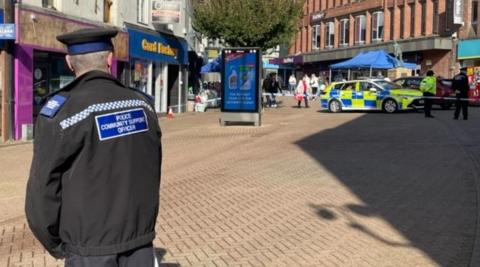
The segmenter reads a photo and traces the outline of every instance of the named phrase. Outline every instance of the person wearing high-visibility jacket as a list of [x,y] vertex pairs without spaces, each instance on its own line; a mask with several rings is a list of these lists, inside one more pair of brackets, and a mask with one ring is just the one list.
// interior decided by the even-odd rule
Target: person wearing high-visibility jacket
[[429,70],[426,75],[428,75],[421,81],[420,85],[420,89],[423,93],[425,103],[424,110],[426,119],[427,118],[433,118],[435,117],[431,115],[431,110],[433,99],[428,97],[432,97],[436,95],[436,78],[433,71]]

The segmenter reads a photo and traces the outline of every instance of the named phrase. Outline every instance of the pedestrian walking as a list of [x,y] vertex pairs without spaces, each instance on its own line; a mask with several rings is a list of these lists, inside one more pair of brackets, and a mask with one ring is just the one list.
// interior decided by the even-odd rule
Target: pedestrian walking
[[465,68],[462,68],[458,74],[454,76],[452,83],[452,87],[455,92],[456,98],[456,106],[454,114],[454,119],[458,120],[460,114],[460,110],[462,110],[463,119],[466,120],[468,119],[468,96],[469,84],[468,79]]
[[310,80],[310,84],[312,99],[314,99],[317,94],[317,93],[319,90],[319,80],[317,76],[313,73],[312,72]]
[[264,79],[262,87],[265,93],[266,99],[266,106],[269,107],[276,107],[275,94],[278,87],[278,83],[275,78],[275,73],[271,73],[267,75],[268,76]]
[[300,80],[296,88],[296,92],[295,97],[298,102],[297,107],[300,108],[301,106],[301,102],[304,101],[305,103],[305,107],[308,108],[308,92],[309,88],[307,80],[305,76],[302,80]]
[[289,92],[292,94],[294,94],[296,88],[297,82],[297,80],[295,76],[293,75],[295,74],[291,74],[289,77],[289,81],[288,79],[289,85]]
[[25,209],[28,223],[35,236],[54,258],[65,258],[65,267],[119,266],[142,266],[153,267],[155,259],[152,242],[155,236],[155,226],[159,204],[159,197],[161,154],[161,134],[156,113],[150,99],[141,92],[126,87],[110,74],[114,49],[111,40],[117,33],[115,29],[98,28],[80,30],[58,36],[58,40],[67,46],[66,63],[76,76],[75,80],[65,87],[54,93],[42,108],[36,122],[33,158],[27,188]]
[[427,71],[426,77],[421,81],[420,85],[420,89],[423,93],[425,106],[424,107],[425,118],[433,118],[435,117],[431,115],[431,111],[433,99],[430,97],[434,97],[436,94],[436,78],[433,71],[429,70],[430,71]]

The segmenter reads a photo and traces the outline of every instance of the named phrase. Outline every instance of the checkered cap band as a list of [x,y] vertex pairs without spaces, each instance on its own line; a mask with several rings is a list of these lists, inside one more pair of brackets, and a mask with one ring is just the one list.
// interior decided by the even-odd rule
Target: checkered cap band
[[153,112],[154,112],[152,108],[149,104],[142,100],[121,100],[123,101],[118,101],[103,103],[95,104],[91,105],[82,111],[76,114],[61,121],[60,124],[61,128],[64,130],[84,120],[89,117],[92,113],[113,110],[125,108],[138,107],[144,107]]

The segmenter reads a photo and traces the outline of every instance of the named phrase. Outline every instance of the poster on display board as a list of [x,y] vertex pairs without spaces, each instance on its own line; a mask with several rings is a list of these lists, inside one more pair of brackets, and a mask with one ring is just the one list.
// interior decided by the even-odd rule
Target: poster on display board
[[224,126],[231,122],[237,122],[242,123],[247,122],[252,123],[256,126],[261,126],[261,91],[259,87],[260,83],[261,63],[260,65],[261,52],[259,48],[226,48],[222,51],[221,62],[221,79],[222,83],[221,90],[221,106],[220,125]]
[[259,112],[259,102],[260,92],[259,88],[260,60],[260,52],[258,48],[230,48],[222,51],[222,70],[221,74],[222,82],[222,103],[221,108],[222,112]]

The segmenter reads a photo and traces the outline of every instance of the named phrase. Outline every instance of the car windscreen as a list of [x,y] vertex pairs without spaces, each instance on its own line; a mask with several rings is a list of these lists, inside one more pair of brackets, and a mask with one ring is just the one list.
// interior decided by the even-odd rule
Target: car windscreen
[[397,89],[401,88],[401,86],[395,83],[387,81],[383,81],[384,80],[380,81],[376,81],[374,82],[382,88],[386,90],[390,90]]

